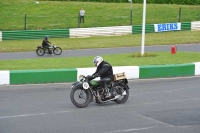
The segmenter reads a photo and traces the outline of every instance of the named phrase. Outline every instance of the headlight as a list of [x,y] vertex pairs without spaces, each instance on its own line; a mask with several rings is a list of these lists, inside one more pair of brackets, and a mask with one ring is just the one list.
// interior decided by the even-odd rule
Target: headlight
[[89,87],[89,84],[86,82],[83,83],[83,88],[86,89],[90,88]]

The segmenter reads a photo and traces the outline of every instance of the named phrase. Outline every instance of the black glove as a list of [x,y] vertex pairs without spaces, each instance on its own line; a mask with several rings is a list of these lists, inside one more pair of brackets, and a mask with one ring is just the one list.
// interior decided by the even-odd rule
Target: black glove
[[90,75],[89,75],[86,77],[90,80],[92,80],[94,78]]
[[92,75],[93,79],[97,77],[99,77],[99,75],[100,74],[96,73]]

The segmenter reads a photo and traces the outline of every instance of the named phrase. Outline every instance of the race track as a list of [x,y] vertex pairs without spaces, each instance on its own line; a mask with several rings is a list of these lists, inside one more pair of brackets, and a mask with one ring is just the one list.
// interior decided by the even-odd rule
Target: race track
[[[115,54],[128,53],[141,52],[141,46],[136,46],[138,47],[131,47],[113,48],[108,48],[92,49],[88,49],[70,50],[63,50],[63,51],[61,55],[57,55],[51,54],[53,55],[46,54],[43,56],[38,56],[35,51],[33,52],[16,52],[4,53],[0,53],[0,60],[7,60],[24,59],[43,58],[56,58],[73,57],[92,56],[102,55],[109,54]],[[175,45],[177,48],[177,52],[182,51],[195,52],[199,52],[200,50],[200,45],[198,44],[178,44],[180,45]],[[171,46],[173,45],[166,45],[162,46],[145,46],[145,52],[160,52],[164,51],[171,52]]]
[[117,104],[113,102],[102,104],[91,103],[88,107],[83,109],[77,108],[72,104],[69,98],[71,83],[34,85],[10,85],[0,86],[0,133],[199,133],[200,129],[200,87],[199,85],[200,77],[189,77],[185,78],[155,79],[146,79],[129,80],[130,92],[130,96],[128,100],[125,104]]

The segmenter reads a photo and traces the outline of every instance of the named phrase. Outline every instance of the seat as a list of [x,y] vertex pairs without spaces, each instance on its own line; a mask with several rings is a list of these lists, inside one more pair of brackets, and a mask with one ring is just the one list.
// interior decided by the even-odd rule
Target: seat
[[109,84],[113,81],[109,78],[103,81],[107,84]]

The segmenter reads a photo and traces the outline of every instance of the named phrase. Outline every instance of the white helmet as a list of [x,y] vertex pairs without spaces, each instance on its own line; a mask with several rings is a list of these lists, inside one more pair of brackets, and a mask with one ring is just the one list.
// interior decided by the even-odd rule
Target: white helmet
[[94,63],[97,68],[103,60],[104,59],[100,56],[96,56],[93,61],[93,63]]

